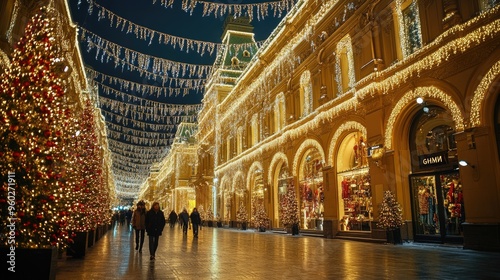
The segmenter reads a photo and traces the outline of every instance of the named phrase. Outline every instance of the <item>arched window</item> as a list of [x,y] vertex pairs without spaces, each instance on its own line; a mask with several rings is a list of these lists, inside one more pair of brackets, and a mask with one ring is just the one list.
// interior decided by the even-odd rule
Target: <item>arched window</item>
[[396,7],[396,11],[398,18],[400,38],[400,43],[403,57],[406,57],[422,47],[422,37],[420,19],[417,1],[415,0],[397,0]]
[[251,121],[251,146],[254,146],[259,140],[259,133],[258,124],[259,126],[258,118],[258,114],[254,114]]
[[300,116],[305,116],[311,113],[312,107],[312,87],[310,73],[309,71],[304,71],[304,72],[301,77],[300,82]]
[[242,127],[238,127],[237,133],[237,137],[236,150],[237,154],[241,154],[243,150],[243,129]]
[[285,125],[286,120],[285,101],[284,94],[280,92],[276,98],[274,106],[274,124],[275,132],[281,131]]
[[355,82],[354,61],[353,56],[352,45],[350,36],[346,36],[337,44],[336,53],[336,80],[338,87],[338,95],[341,95],[349,90],[353,87]]

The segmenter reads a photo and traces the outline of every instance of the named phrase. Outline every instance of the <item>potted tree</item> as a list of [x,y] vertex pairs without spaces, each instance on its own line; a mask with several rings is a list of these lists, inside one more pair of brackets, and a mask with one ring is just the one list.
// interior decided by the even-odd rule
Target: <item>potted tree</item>
[[379,219],[378,226],[386,230],[387,243],[398,244],[402,244],[400,228],[404,223],[402,213],[402,209],[400,205],[396,200],[393,193],[389,191],[385,191],[383,199],[379,211]]

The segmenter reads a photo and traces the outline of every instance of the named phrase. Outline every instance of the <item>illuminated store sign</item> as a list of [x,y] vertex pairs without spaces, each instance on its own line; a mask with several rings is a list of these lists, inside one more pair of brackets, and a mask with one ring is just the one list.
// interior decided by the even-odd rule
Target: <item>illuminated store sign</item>
[[436,153],[425,155],[419,156],[419,166],[422,168],[432,166],[443,165],[448,164],[448,153],[446,152],[439,152],[441,153]]

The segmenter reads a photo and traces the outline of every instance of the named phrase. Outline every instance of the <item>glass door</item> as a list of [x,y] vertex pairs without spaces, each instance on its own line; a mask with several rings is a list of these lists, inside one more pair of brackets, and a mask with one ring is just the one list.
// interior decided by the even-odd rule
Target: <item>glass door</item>
[[413,226],[415,241],[461,242],[463,242],[462,233],[462,224],[465,220],[465,214],[463,204],[463,197],[459,174],[458,172],[441,172],[423,175],[414,175],[410,176],[410,184],[412,200],[412,210]]
[[436,179],[435,175],[430,175],[428,176],[416,176],[411,178],[412,208],[415,235],[422,235],[439,236],[441,232],[440,225],[439,226],[440,207],[438,207],[438,200]]

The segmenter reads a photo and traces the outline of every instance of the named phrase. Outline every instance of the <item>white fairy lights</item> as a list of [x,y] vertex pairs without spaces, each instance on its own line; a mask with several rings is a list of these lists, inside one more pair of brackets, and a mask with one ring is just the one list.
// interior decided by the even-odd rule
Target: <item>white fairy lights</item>
[[337,142],[339,138],[343,133],[348,132],[354,130],[359,131],[365,139],[367,139],[366,134],[367,136],[367,131],[365,127],[361,124],[358,122],[353,121],[350,121],[343,123],[335,132],[330,142],[329,146],[328,157],[327,159],[328,165],[333,167],[335,165],[334,158],[334,152],[337,145]]
[[394,126],[397,119],[402,110],[409,104],[414,102],[417,97],[424,97],[433,98],[445,104],[450,111],[454,122],[456,131],[463,131],[464,127],[464,118],[463,113],[452,97],[439,88],[432,86],[426,87],[419,87],[413,90],[406,93],[396,104],[391,112],[387,125],[385,133],[385,141],[384,146],[388,149],[392,149],[392,137],[394,133]]
[[493,83],[496,78],[500,76],[500,61],[497,61],[491,68],[488,72],[482,79],[474,93],[473,97],[472,102],[470,117],[470,123],[472,127],[481,126],[481,115],[482,111],[481,108],[483,108],[485,97]]

